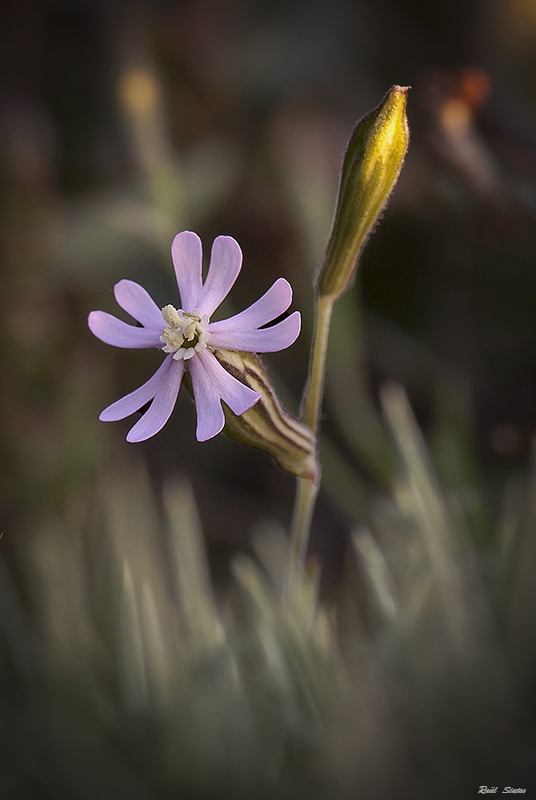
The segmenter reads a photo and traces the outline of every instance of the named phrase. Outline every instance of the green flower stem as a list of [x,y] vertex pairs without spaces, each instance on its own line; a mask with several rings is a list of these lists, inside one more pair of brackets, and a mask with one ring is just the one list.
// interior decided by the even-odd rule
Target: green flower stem
[[291,552],[284,588],[283,604],[287,607],[293,607],[293,600],[299,593],[302,581],[311,521],[320,482],[304,478],[298,478],[297,491],[291,530]]
[[311,360],[310,372],[307,386],[304,395],[302,415],[302,422],[308,426],[317,437],[318,435],[325,373],[328,339],[334,300],[333,296],[317,296],[316,320]]
[[404,161],[409,139],[409,133],[406,116],[406,96],[408,87],[393,86],[378,107],[361,119],[354,129],[344,158],[334,222],[323,263],[315,279],[316,295],[316,320],[308,382],[305,390],[302,411],[302,423],[312,431],[316,461],[316,468],[310,477],[300,477],[298,487],[292,529],[292,548],[285,589],[284,599],[295,598],[301,587],[310,526],[319,483],[318,454],[318,438],[330,324],[334,302],[344,294],[352,280],[360,253],[396,183]]
[[[308,426],[318,441],[318,436],[325,372],[328,338],[334,298],[317,296],[315,332],[313,341],[309,379],[304,394],[302,417],[302,422]],[[288,605],[290,599],[299,588],[304,568],[312,516],[320,482],[318,469],[315,479],[299,478],[291,532],[291,554],[285,584],[284,603]]]

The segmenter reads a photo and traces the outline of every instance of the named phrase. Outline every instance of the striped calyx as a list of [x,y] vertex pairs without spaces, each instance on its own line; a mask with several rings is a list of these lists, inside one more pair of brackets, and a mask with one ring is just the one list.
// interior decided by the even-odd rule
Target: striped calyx
[[296,419],[281,406],[265,368],[257,354],[239,351],[216,350],[214,355],[227,372],[261,395],[260,400],[249,410],[239,416],[233,414],[228,407],[224,405],[225,421],[224,433],[236,440],[260,450],[272,456],[280,468],[291,474],[316,481],[318,477],[318,467],[316,455],[316,440],[311,430]]

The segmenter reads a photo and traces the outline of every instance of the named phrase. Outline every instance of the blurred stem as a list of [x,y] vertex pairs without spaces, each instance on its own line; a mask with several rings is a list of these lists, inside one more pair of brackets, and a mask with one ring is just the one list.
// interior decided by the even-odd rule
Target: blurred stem
[[284,586],[283,604],[287,607],[292,604],[292,599],[296,594],[301,584],[304,568],[312,516],[319,485],[318,480],[314,481],[306,478],[299,478],[298,483],[291,532],[291,554]]
[[[326,297],[318,295],[316,305],[316,316],[308,382],[304,394],[302,409],[302,422],[310,428],[318,440],[319,426],[326,364],[327,348],[334,298],[330,296]],[[313,479],[299,477],[291,533],[291,555],[285,586],[284,603],[287,603],[300,583],[304,568],[312,516],[319,486],[319,476]]]

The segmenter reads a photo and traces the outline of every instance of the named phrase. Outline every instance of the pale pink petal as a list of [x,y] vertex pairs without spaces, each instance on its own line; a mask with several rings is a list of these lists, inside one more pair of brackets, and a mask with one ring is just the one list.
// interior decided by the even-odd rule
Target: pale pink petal
[[184,371],[184,362],[175,360],[169,355],[163,362],[155,374],[143,385],[131,393],[110,405],[99,416],[100,421],[116,421],[131,415],[152,400],[151,406],[129,432],[127,436],[127,441],[141,441],[148,438],[158,432],[167,421],[174,407]]
[[174,361],[171,355],[164,359],[160,366],[150,379],[143,385],[134,391],[115,402],[102,411],[99,417],[100,421],[116,421],[129,416],[155,397],[161,386],[168,378],[174,363],[180,365],[181,362]]
[[123,348],[138,348],[161,347],[160,336],[161,330],[143,328],[130,325],[103,311],[92,311],[88,317],[88,325],[93,334],[106,343]]
[[176,236],[172,244],[171,253],[181,299],[181,307],[185,310],[191,310],[199,307],[202,293],[202,246],[200,238],[194,232],[184,231]]
[[236,415],[242,414],[254,405],[260,398],[259,394],[243,384],[225,370],[210,351],[206,350],[190,360],[189,365],[197,413],[197,441],[204,441],[217,435],[224,426],[224,415],[220,400],[223,400]]
[[[211,254],[211,258],[208,273],[196,306],[204,314],[210,316],[226,297],[233,285],[240,271],[242,262],[242,253],[238,243],[230,236],[218,236],[214,241]],[[185,310],[192,310],[193,306]]]
[[150,329],[160,329],[160,334],[165,326],[162,316],[162,312],[145,289],[137,283],[126,279],[117,283],[114,288],[115,297],[119,305],[136,320],[144,326]]
[[149,408],[128,433],[126,439],[130,442],[138,442],[146,440],[156,434],[167,422],[174,408],[184,372],[184,361],[175,361],[170,357],[171,365],[166,379],[162,381]]
[[234,331],[253,330],[275,319],[287,310],[292,300],[292,290],[290,284],[284,279],[280,277],[263,296],[245,310],[227,319],[211,323],[208,330],[212,333],[229,333]]
[[[246,330],[232,329],[228,331],[219,331],[213,332],[213,325],[209,326],[210,335],[209,346],[219,349],[239,350],[258,353],[279,351],[288,347],[295,341],[299,334],[301,325],[300,313],[296,311],[288,317],[275,325],[258,330]],[[234,316],[229,321],[234,320]]]

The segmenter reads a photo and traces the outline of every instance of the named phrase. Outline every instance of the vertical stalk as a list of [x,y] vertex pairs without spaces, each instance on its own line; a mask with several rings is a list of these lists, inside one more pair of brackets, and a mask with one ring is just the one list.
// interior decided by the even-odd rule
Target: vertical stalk
[[[335,300],[343,295],[352,280],[360,253],[395,185],[402,167],[409,140],[409,133],[406,116],[406,96],[408,88],[395,85],[386,95],[380,105],[360,120],[353,132],[344,157],[334,222],[324,259],[315,281],[316,295],[316,319],[309,374],[302,407],[302,422],[312,430],[317,444],[321,409],[330,321]],[[294,578],[302,576],[311,520],[319,483],[301,477],[299,481],[292,530],[292,551],[285,591],[288,598],[301,583]]]
[[284,584],[283,597],[283,606],[292,608],[294,598],[299,591],[304,568],[311,521],[319,485],[318,481],[300,478],[298,482],[291,532],[291,553]]
[[[329,331],[334,299],[330,297],[317,296],[315,328],[312,348],[310,372],[302,403],[302,420],[318,438],[318,433],[322,401]],[[291,533],[291,556],[286,576],[284,602],[288,602],[302,575],[305,561],[312,517],[319,486],[319,479],[298,478],[298,484]]]
[[302,413],[302,422],[308,426],[317,436],[318,432],[323,392],[328,339],[334,300],[333,296],[317,296],[315,330],[311,358],[311,367],[307,385],[304,394]]

